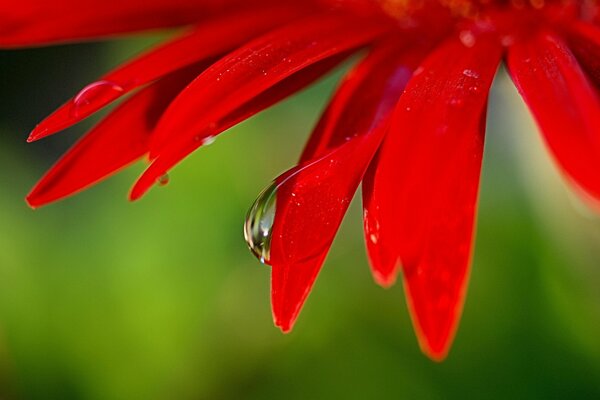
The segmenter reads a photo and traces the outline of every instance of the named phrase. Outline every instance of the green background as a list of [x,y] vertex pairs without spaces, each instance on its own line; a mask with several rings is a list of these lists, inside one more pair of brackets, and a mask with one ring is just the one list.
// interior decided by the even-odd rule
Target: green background
[[293,165],[312,126],[340,76],[340,70],[308,90],[220,136],[214,144],[197,152],[171,172],[171,183],[133,204],[126,202],[128,188],[144,166],[140,163],[78,196],[32,212],[22,200],[39,176],[91,125],[89,121],[41,142],[27,145],[24,138],[36,122],[107,69],[158,39],[145,37],[119,42],[0,52],[0,399],[333,399],[600,398],[600,221],[568,191],[547,155],[526,110],[504,72],[500,71],[491,99],[474,266],[464,317],[448,360],[438,365],[421,355],[413,333],[400,285],[386,291],[376,286],[369,274],[363,243],[359,202],[352,206],[293,333],[285,336],[272,326],[269,301],[269,270],[250,255],[242,239],[242,222],[256,195],[278,174]]

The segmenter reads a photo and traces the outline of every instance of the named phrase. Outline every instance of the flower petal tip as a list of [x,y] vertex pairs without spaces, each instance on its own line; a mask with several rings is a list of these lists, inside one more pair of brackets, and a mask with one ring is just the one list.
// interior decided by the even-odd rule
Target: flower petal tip
[[454,341],[454,334],[457,324],[455,323],[450,334],[445,329],[431,329],[426,332],[422,330],[419,326],[415,326],[419,345],[423,354],[435,362],[443,362],[447,357]]
[[150,184],[146,174],[143,174],[138,180],[131,189],[128,197],[131,202],[137,201],[141,199],[150,189],[152,186],[152,182]]
[[437,363],[441,363],[445,361],[448,355],[449,349],[450,348],[446,348],[441,350],[434,350],[426,345],[425,344],[421,344],[421,351],[431,360]]
[[275,322],[275,325],[280,329],[283,334],[290,334],[293,328],[293,323],[288,322],[286,323],[281,323]]
[[36,210],[41,204],[36,201],[32,194],[29,194],[25,199],[26,204],[33,210]]
[[380,286],[385,289],[389,289],[395,285],[397,278],[396,273],[395,271],[389,274],[384,274],[374,270],[373,275],[374,279],[376,283]]
[[49,135],[49,130],[48,128],[41,125],[38,125],[31,131],[27,139],[26,138],[27,143],[31,143],[41,139]]
[[279,315],[273,310],[273,317],[274,325],[281,330],[282,334],[287,334],[291,333],[293,329],[297,319],[298,313],[292,316],[288,315]]

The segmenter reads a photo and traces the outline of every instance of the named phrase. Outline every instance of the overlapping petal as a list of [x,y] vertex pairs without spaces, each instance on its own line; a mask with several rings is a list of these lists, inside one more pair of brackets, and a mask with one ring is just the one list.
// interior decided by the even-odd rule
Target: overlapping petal
[[542,32],[525,41],[520,41],[511,47],[508,54],[508,66],[513,79],[519,91],[535,117],[549,148],[557,162],[577,186],[596,199],[600,199],[600,115],[600,101],[596,90],[591,83],[564,41],[551,32]]
[[174,148],[167,152],[162,153],[144,172],[135,184],[130,193],[130,200],[136,200],[140,198],[154,185],[158,178],[164,175],[177,163],[203,145],[212,142],[216,136],[228,129],[309,85],[324,75],[340,63],[347,57],[349,53],[343,53],[319,62],[289,77],[267,90],[221,119],[220,121],[211,124],[202,132],[201,139],[191,142],[184,148]]
[[[272,188],[263,193],[276,197],[272,232],[269,243],[269,256],[267,261],[272,267],[272,302],[275,324],[285,332],[291,329],[324,261],[345,213],[369,163],[387,130],[389,121],[397,100],[421,58],[421,54],[400,41],[384,44],[372,51],[370,55],[351,72],[337,92],[314,132],[302,156],[300,165],[279,177]],[[266,202],[264,197],[259,199],[257,203]]]
[[198,73],[202,66],[193,66],[172,74],[137,93],[118,107],[70,149],[46,174],[38,183],[26,198],[31,207],[38,207],[73,194],[101,180],[140,158],[148,151],[149,138],[160,116],[170,102]]
[[223,58],[195,80],[173,103],[161,120],[151,144],[151,156],[157,156],[166,148],[172,146],[185,147],[186,143],[197,140],[204,128],[289,76],[321,60],[363,45],[390,29],[389,25],[384,24],[378,20],[362,21],[353,15],[338,13],[327,13],[309,17],[282,27],[258,38]]
[[596,85],[600,87],[600,28],[590,24],[579,22],[570,25],[567,36],[569,47],[577,58],[584,70]]
[[305,8],[292,5],[266,8],[228,14],[201,24],[187,34],[170,41],[120,66],[84,88],[78,95],[68,101],[38,125],[30,135],[29,141],[37,140],[73,125],[92,114],[111,102],[131,91],[172,72],[203,60],[214,59],[244,43],[248,40],[304,13]]
[[[223,130],[224,121],[229,120],[229,115],[244,107],[249,107],[257,112],[260,108],[252,104],[255,99],[268,92],[266,98],[273,97],[272,89],[290,94],[284,86],[277,88],[278,84],[308,68],[340,54],[345,54],[373,40],[390,28],[376,19],[357,28],[355,16],[337,13],[327,13],[301,20],[264,35],[225,57],[202,74],[178,96],[163,116],[151,141],[150,156],[158,166],[151,166],[150,174],[163,173],[215,135]],[[148,189],[152,180],[142,177],[132,192],[132,198],[138,198]]]
[[373,263],[384,262],[390,265],[375,266],[375,270],[388,271],[390,275],[377,278],[387,284],[393,279],[392,274],[397,264],[402,262],[406,293],[416,330],[424,352],[434,359],[442,359],[446,355],[461,313],[469,269],[485,127],[485,115],[489,88],[501,58],[501,49],[497,40],[481,36],[469,47],[457,40],[451,39],[439,47],[426,59],[409,84],[396,109],[391,128],[365,180],[365,215],[370,256]]

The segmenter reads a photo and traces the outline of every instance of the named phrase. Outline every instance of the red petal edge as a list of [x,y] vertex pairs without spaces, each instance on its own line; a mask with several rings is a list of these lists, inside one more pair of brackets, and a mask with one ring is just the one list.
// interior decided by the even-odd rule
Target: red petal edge
[[451,39],[438,47],[424,62],[408,85],[397,106],[390,130],[377,156],[364,179],[365,224],[371,262],[384,264],[374,268],[384,275],[375,278],[386,286],[392,281],[398,263],[402,262],[407,300],[421,349],[432,359],[441,360],[445,358],[453,339],[462,310],[469,272],[485,127],[485,114],[489,88],[501,58],[501,46],[495,38],[479,36],[472,47],[465,47],[459,40]]
[[239,12],[217,18],[200,25],[188,34],[181,36],[143,54],[110,72],[87,86],[39,124],[31,133],[28,139],[29,142],[41,139],[66,128],[84,119],[129,92],[170,73],[203,60],[214,59],[250,39],[302,14],[302,8],[290,6],[281,6],[264,10],[258,9],[251,12]]
[[543,32],[528,40],[517,43],[509,49],[507,64],[512,78],[520,93],[535,117],[547,144],[557,162],[574,183],[577,190],[581,189],[596,200],[600,200],[600,116],[600,104],[598,93],[591,83],[564,41],[554,33]]
[[[312,68],[328,59],[348,54],[383,33],[389,26],[374,20],[364,25],[356,32],[356,18],[345,14],[329,13],[304,19],[266,34],[222,59],[197,78],[173,103],[162,118],[151,142],[150,157],[155,160],[145,175],[154,175],[165,172],[204,143],[230,126],[231,116],[246,108],[253,110],[246,117],[271,104],[265,101],[265,97],[278,100],[284,97],[274,94],[281,91],[288,95],[292,93],[285,85],[290,76],[295,81],[307,81],[301,85],[291,83],[296,90],[313,81],[302,77],[304,69]],[[143,175],[133,189],[131,198],[135,200],[143,195],[152,184],[152,180]],[[258,108],[255,99],[259,99]],[[308,72],[309,77],[315,72]]]
[[265,192],[276,196],[276,206],[269,251],[268,263],[272,266],[272,305],[275,324],[285,332],[290,331],[313,285],[353,196],[369,163],[376,151],[386,131],[391,114],[396,102],[418,63],[418,56],[405,49],[402,41],[395,40],[378,47],[346,77],[315,130],[302,156],[300,165],[277,178],[272,189]]
[[202,67],[194,66],[177,72],[157,82],[133,96],[118,107],[71,148],[45,175],[36,185],[26,199],[29,205],[34,208],[53,202],[73,194],[103,179],[147,154],[149,138],[160,116],[174,97],[196,76]]

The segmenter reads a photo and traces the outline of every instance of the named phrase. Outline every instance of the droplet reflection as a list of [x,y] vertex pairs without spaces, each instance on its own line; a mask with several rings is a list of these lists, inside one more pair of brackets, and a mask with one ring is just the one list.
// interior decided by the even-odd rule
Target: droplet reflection
[[249,211],[244,226],[244,236],[247,244],[252,253],[264,264],[269,264],[270,256],[270,246],[272,234],[272,229],[274,221],[276,208],[276,202],[277,184],[274,183],[263,191],[259,196]]

